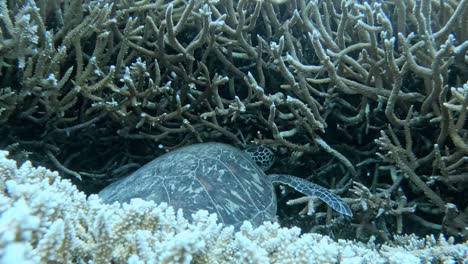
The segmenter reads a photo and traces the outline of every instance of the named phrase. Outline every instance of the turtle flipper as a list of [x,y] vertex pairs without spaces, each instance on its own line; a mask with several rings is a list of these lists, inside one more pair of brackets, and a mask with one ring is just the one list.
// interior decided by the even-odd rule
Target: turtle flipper
[[327,189],[323,187],[300,178],[291,175],[277,174],[272,174],[268,176],[271,178],[272,183],[279,183],[287,185],[293,188],[297,191],[309,196],[317,197],[327,204],[334,210],[342,214],[352,217],[353,215],[351,210],[349,206],[338,196],[334,194]]

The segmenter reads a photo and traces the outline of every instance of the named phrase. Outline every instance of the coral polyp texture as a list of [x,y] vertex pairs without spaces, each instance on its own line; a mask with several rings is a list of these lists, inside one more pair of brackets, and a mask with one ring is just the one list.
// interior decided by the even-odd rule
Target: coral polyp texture
[[[353,218],[335,217],[330,209],[310,197],[299,197],[288,189],[278,192],[278,223],[283,227],[300,227],[303,233],[315,233],[364,242],[392,243],[394,235],[443,235],[461,243],[468,238],[468,204],[466,197],[468,182],[468,133],[466,121],[468,104],[468,0],[433,1],[427,0],[360,1],[316,0],[173,0],[115,0],[0,0],[0,148],[9,152],[11,158],[21,163],[28,161],[57,171],[89,196],[119,177],[128,175],[149,161],[179,147],[204,142],[223,142],[241,149],[253,143],[274,149],[277,160],[268,173],[293,175],[322,186],[342,198],[352,211]],[[36,258],[40,252],[60,252],[80,248],[62,258],[79,258],[95,250],[94,254],[134,255],[133,260],[146,257],[137,253],[148,247],[156,256],[162,234],[151,229],[145,217],[185,222],[186,229],[167,232],[172,240],[163,245],[168,256],[187,256],[177,250],[184,247],[195,260],[200,249],[226,240],[227,245],[236,245],[246,250],[236,258],[276,258],[270,254],[296,254],[294,249],[278,248],[282,239],[261,245],[263,250],[254,251],[257,240],[249,237],[249,231],[206,239],[216,228],[209,216],[199,213],[191,225],[162,208],[143,201],[122,207],[102,205],[94,195],[87,199],[74,190],[76,210],[96,210],[101,218],[93,218],[88,211],[71,215],[66,208],[49,210],[44,199],[44,208],[29,209],[25,201],[41,197],[29,196],[1,208],[6,212],[12,205],[25,208],[19,212],[35,215],[18,222],[41,232],[57,232],[45,235],[39,244],[39,233],[25,232],[24,239],[34,241],[20,250]],[[296,235],[297,229],[280,229],[274,224],[254,232],[287,236],[298,248],[329,239],[313,234]],[[124,219],[149,228],[131,232],[126,246],[114,246],[125,237],[118,230],[132,227],[114,225],[113,220],[123,224]],[[66,211],[72,219],[57,216],[57,221],[44,220],[37,215],[55,215]],[[46,188],[39,169],[36,183],[31,177],[31,188]],[[155,223],[157,230],[176,228],[174,223]],[[146,212],[140,223],[130,215]],[[74,246],[51,243],[53,239],[66,241]],[[21,244],[10,243],[8,253]],[[210,231],[189,233],[189,228]],[[236,251],[226,245],[229,257]],[[50,186],[69,192],[64,186]],[[342,244],[329,241],[337,247]]]
[[18,168],[16,162],[7,158],[7,152],[0,151],[0,263],[352,263],[403,263],[440,262],[453,263],[468,258],[468,244],[454,244],[452,239],[429,237],[420,240],[412,236],[399,237],[394,244],[376,245],[370,242],[366,244],[345,240],[335,241],[329,237],[316,234],[300,234],[300,228],[282,228],[276,223],[266,222],[258,228],[253,228],[249,222],[245,222],[238,232],[234,233],[233,228],[217,223],[217,217],[202,210],[192,215],[190,221],[181,216],[181,212],[176,212],[165,204],[157,205],[152,202],[136,199],[124,204],[115,203],[111,205],[104,204],[98,196],[92,195],[88,197],[77,189],[69,180],[61,178],[57,172],[52,172],[42,167],[34,168],[28,160]]

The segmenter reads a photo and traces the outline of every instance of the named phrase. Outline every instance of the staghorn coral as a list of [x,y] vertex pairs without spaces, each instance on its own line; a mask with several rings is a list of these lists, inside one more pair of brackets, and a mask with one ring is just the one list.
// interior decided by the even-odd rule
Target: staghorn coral
[[[90,194],[98,188],[93,185],[124,174],[159,155],[174,148],[196,142],[221,141],[240,146],[252,141],[276,147],[281,156],[274,173],[293,173],[336,189],[340,195],[347,196],[355,214],[355,235],[342,235],[366,240],[373,235],[386,241],[396,233],[447,233],[466,240],[467,205],[462,196],[466,187],[466,99],[468,31],[466,17],[468,0],[438,1],[423,0],[367,1],[248,1],[244,0],[108,1],[63,1],[1,0],[0,5],[0,146],[11,151],[16,160],[30,160],[55,167]],[[288,218],[290,208],[283,208],[281,223],[288,226],[298,225],[309,231],[322,227],[331,234],[340,233],[341,222],[331,222],[330,212],[316,213],[313,218]],[[358,183],[348,195],[353,181]]]
[[165,204],[158,205],[135,198],[130,203],[105,205],[95,194],[87,198],[69,180],[61,179],[57,172],[52,172],[42,167],[35,168],[28,160],[18,168],[15,161],[8,159],[6,151],[0,151],[0,263],[82,263],[86,262],[101,263],[289,263],[326,263],[351,262],[396,263],[443,262],[456,262],[468,258],[468,244],[453,244],[453,239],[428,237],[422,240],[414,236],[398,237],[393,244],[388,244],[378,247],[372,243],[366,244],[344,240],[335,241],[328,237],[317,234],[302,234],[298,228],[282,228],[276,223],[265,222],[262,226],[254,229],[250,223],[245,222],[240,231],[234,234],[232,227],[227,227],[217,223],[216,215],[210,215],[205,211],[200,211],[192,215],[192,220],[188,221]]

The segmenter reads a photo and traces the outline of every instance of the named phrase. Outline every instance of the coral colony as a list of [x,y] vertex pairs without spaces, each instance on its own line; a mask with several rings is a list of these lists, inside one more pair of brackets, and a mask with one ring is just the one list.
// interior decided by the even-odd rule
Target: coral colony
[[[140,0],[0,0],[0,197],[0,263],[462,263],[468,259],[468,127],[468,0],[367,0]],[[331,191],[349,211],[345,215],[337,213],[316,197],[302,195],[287,186],[276,188],[277,218],[256,226],[247,221],[235,228],[220,222],[217,215],[204,209],[190,214],[166,204],[137,198],[124,203],[104,203],[97,193],[106,186],[167,152],[202,142],[221,142],[243,150],[254,145],[270,148],[277,159],[266,175],[293,175]]]

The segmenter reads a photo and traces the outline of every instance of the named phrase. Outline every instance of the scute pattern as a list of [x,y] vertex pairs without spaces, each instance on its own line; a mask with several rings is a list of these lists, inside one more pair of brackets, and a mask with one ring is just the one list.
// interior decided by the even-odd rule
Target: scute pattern
[[260,145],[249,146],[245,151],[253,161],[255,161],[258,166],[264,171],[268,170],[272,165],[274,163],[275,157],[274,153],[270,148]]
[[166,202],[176,209],[182,208],[186,217],[199,210],[204,209],[217,214],[221,222],[231,225],[240,226],[244,220],[249,220],[255,225],[259,225],[268,220],[272,221],[276,213],[276,196],[271,181],[245,153],[231,146],[218,143],[206,143],[192,145],[178,149],[161,156],[150,162],[129,176],[111,184],[100,192],[100,197],[106,202],[129,202],[131,198],[140,198],[157,202]]

